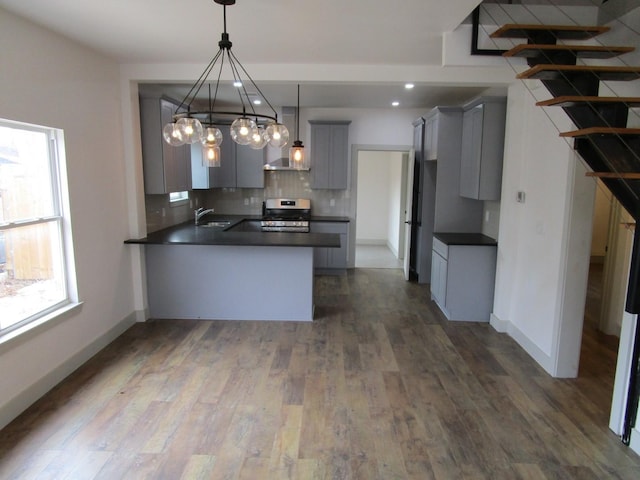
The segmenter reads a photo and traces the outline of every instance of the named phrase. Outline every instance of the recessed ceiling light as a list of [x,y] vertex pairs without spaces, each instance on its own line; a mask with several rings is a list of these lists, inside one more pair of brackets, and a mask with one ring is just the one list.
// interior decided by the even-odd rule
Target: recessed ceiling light
[[399,106],[400,104],[400,102],[398,101],[393,101],[391,105],[395,107]]
[[242,87],[242,82],[238,80],[237,80],[233,82],[233,86],[238,88],[241,87]]
[[405,85],[405,89],[413,89],[415,85],[412,83],[406,83]]
[[260,99],[254,99],[253,102],[253,104],[258,105],[260,105],[262,103]]

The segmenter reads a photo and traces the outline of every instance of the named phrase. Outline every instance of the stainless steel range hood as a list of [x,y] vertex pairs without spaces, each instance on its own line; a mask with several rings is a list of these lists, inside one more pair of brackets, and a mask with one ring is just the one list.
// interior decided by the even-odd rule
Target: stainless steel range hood
[[263,167],[265,171],[272,171],[276,170],[281,171],[286,170],[290,170],[309,171],[309,168],[302,169],[291,166],[288,157],[281,157],[279,158],[267,163]]

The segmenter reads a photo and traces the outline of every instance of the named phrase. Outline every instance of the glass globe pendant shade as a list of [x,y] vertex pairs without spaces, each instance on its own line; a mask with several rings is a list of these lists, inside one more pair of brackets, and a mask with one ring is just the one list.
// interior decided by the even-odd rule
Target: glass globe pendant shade
[[200,121],[197,119],[189,117],[184,117],[179,119],[176,123],[179,129],[182,134],[185,143],[192,144],[196,143],[201,141],[203,136],[203,127]]
[[221,154],[220,147],[216,144],[203,144],[202,149],[202,165],[205,167],[220,167],[221,163]]
[[245,117],[240,117],[235,120],[232,124],[230,130],[230,134],[233,141],[241,145],[248,145],[250,141],[253,130],[257,128],[255,121],[249,118]]
[[298,168],[303,168],[306,166],[305,161],[305,153],[303,143],[299,140],[295,140],[293,146],[289,150],[289,163],[291,167]]
[[251,134],[250,140],[248,144],[249,147],[256,150],[263,149],[267,145],[267,141],[266,131],[262,128],[256,127]]
[[220,145],[223,141],[223,134],[218,128],[214,127],[208,127],[204,129],[202,140],[203,145]]
[[180,146],[185,144],[182,134],[176,123],[167,123],[163,129],[163,137],[166,143],[170,145],[175,147]]
[[278,123],[273,123],[268,125],[266,129],[267,140],[269,145],[276,148],[281,148],[287,145],[289,138],[289,132],[286,126],[282,124]]

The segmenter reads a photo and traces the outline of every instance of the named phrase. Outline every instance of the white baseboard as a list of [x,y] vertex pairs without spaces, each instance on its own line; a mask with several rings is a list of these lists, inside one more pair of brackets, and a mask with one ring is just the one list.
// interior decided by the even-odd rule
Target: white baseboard
[[490,325],[497,331],[501,333],[506,333],[511,337],[548,373],[553,376],[555,376],[555,366],[550,356],[544,352],[536,345],[520,330],[511,322],[500,319],[493,312],[490,316]]
[[150,317],[149,313],[148,308],[143,309],[145,310],[136,310],[134,313],[136,322],[146,322],[149,318]]
[[137,312],[133,312],[107,332],[92,342],[79,352],[69,358],[62,364],[52,370],[44,377],[20,393],[0,408],[0,429],[8,424],[25,410],[93,356],[118,337],[129,328],[137,321]]
[[509,326],[509,322],[499,319],[494,313],[490,313],[490,324],[497,332],[502,333],[507,333],[508,331]]
[[396,246],[387,241],[386,245],[389,250],[391,251],[394,256],[394,257],[399,259],[399,255],[398,248],[396,248]]

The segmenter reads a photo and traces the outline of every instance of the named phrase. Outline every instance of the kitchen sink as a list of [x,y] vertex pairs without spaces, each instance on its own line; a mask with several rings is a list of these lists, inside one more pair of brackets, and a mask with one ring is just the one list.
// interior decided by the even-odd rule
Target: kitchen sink
[[259,220],[244,220],[229,228],[228,231],[239,232],[262,232],[261,221]]
[[213,221],[201,224],[197,226],[202,227],[215,228],[219,228],[223,229],[228,227],[231,225],[231,221]]

